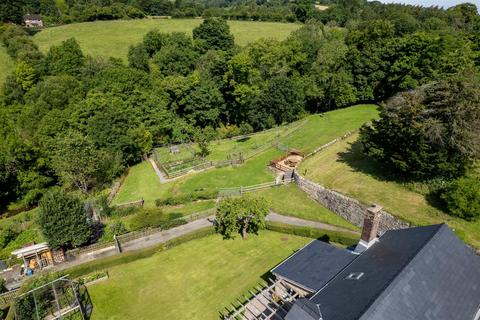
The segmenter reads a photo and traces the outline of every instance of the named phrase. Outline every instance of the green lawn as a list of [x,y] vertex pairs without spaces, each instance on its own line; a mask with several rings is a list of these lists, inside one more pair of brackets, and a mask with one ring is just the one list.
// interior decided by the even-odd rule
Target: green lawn
[[[84,53],[94,56],[99,56],[113,57],[125,59],[130,45],[140,42],[145,34],[152,29],[158,29],[163,32],[185,32],[191,34],[192,30],[203,21],[200,19],[144,19],[140,20],[127,20],[101,21],[71,24],[50,28],[46,28],[34,36],[34,40],[39,46],[42,51],[46,52],[50,46],[59,44],[68,38],[75,37],[80,44]],[[279,40],[283,40],[293,31],[300,27],[300,24],[283,23],[237,21],[229,21],[230,28],[238,45],[244,45],[260,38],[274,38]]]
[[183,244],[170,250],[158,253],[151,257],[108,269],[110,277],[107,281],[88,287],[93,304],[93,319],[180,319],[218,319],[221,311],[262,280],[261,276],[309,241],[310,239],[266,231],[262,231],[258,236],[251,236],[246,240],[223,240],[218,234]]
[[[164,184],[160,184],[150,165],[145,163],[132,167],[130,173],[113,203],[118,203],[137,200],[143,197],[147,206],[153,206],[155,199],[166,197],[170,195],[177,195],[194,192],[199,190],[246,186],[273,181],[274,175],[267,167],[269,161],[282,155],[282,151],[271,148],[246,161],[243,165],[235,167],[228,167],[207,170],[202,172],[190,174],[173,181]],[[317,115],[312,115],[301,121],[307,120],[306,124],[285,138],[279,139],[283,143],[287,143],[292,147],[301,149],[307,152],[312,150],[351,130],[359,128],[361,124],[370,120],[376,116],[378,112],[375,105],[361,105],[325,113],[323,116]],[[229,140],[221,140],[219,144],[211,146],[212,152],[220,158],[221,153],[225,158],[232,144],[239,143]],[[291,130],[292,126],[279,127],[283,136]],[[276,135],[277,130],[267,133],[263,133],[259,135],[265,139],[265,135]],[[255,136],[249,138],[259,144],[262,140]]]
[[412,190],[401,184],[380,177],[381,171],[376,163],[362,155],[359,144],[355,143],[359,135],[354,135],[344,141],[340,142],[304,161],[299,169],[301,173],[306,173],[306,177],[323,185],[328,188],[336,190],[342,193],[353,197],[366,204],[377,203],[393,214],[417,225],[425,225],[446,222],[462,239],[478,248],[480,244],[480,221],[474,222],[469,222],[447,215],[430,204],[425,196]]
[[0,85],[2,85],[7,75],[12,71],[14,66],[13,61],[7,53],[5,47],[1,45],[0,46]]
[[290,148],[299,149],[306,153],[310,152],[321,145],[325,144],[349,131],[356,130],[363,124],[370,121],[378,116],[378,106],[369,104],[370,105],[359,105],[315,115],[309,116],[306,124],[302,128],[286,138],[282,139],[282,143],[286,145]]
[[256,193],[268,200],[271,208],[275,212],[284,215],[291,216],[313,221],[317,221],[350,229],[353,230],[358,230],[358,228],[313,200],[304,192],[292,183],[291,185],[284,186],[267,189]]
[[[283,126],[259,133],[243,139],[238,140],[224,139],[211,142],[209,146],[210,153],[205,159],[213,161],[225,160],[229,158],[237,158],[241,152],[245,156],[254,153],[266,144],[270,144],[293,131],[298,124],[296,123],[289,126]],[[195,143],[190,146],[180,146],[180,152],[177,154],[170,153],[169,147],[164,147],[156,149],[157,154],[161,162],[167,162],[192,158],[199,149]]]
[[162,189],[162,186],[150,163],[148,162],[143,162],[130,168],[128,174],[119,191],[111,204],[117,204],[139,200],[142,198],[146,201],[147,206],[154,206],[154,200],[164,195],[166,189]]

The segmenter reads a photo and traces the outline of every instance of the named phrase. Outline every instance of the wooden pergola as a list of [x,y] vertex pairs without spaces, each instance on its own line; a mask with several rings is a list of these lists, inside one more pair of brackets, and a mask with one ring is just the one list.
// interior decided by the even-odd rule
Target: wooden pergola
[[237,299],[238,306],[232,305],[231,309],[226,308],[229,314],[223,318],[227,320],[252,320],[257,319],[266,320],[270,319],[275,320],[283,320],[293,304],[299,296],[299,294],[290,289],[281,279],[275,280],[270,279],[270,283],[265,287],[256,286],[254,291],[250,290],[251,298],[246,298],[243,302]]

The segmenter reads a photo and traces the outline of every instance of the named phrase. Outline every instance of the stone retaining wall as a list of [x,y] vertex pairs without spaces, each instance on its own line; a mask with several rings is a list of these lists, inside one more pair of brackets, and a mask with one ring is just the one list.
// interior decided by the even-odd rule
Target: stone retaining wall
[[[362,204],[356,200],[324,187],[307,179],[295,172],[294,175],[295,183],[312,198],[327,208],[358,227],[362,227],[365,214],[367,209],[366,205]],[[410,225],[402,220],[383,210],[382,209],[380,218],[379,233],[383,234],[386,230],[406,228]]]

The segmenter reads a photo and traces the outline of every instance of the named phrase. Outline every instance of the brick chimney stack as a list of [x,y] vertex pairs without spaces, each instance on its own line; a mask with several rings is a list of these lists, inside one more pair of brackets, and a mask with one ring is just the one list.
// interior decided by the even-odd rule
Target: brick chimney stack
[[364,220],[361,238],[355,249],[355,253],[360,253],[364,251],[370,247],[377,239],[380,217],[380,212],[382,209],[382,207],[376,204],[372,204],[367,210]]

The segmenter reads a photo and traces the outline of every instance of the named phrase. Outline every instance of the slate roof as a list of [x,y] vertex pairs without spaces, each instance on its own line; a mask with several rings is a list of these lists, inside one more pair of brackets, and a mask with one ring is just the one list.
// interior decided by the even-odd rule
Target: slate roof
[[[414,320],[418,319],[433,320],[473,320],[480,306],[480,260],[445,224],[388,231],[373,245],[333,277],[323,288],[310,298],[311,305],[318,305],[322,316],[312,315],[300,319],[347,320]],[[346,280],[347,275],[360,272],[364,274],[357,280]],[[303,307],[301,303],[290,312],[296,312],[297,307]]]
[[352,261],[356,256],[349,251],[344,249],[337,248],[319,240],[314,240],[276,267],[271,271],[274,275],[284,277],[306,289],[312,292],[316,292],[321,288],[342,269]]
[[286,314],[285,320],[302,320],[321,319],[322,317],[319,307],[309,300],[305,298],[299,298],[296,302],[292,307],[287,315]]

